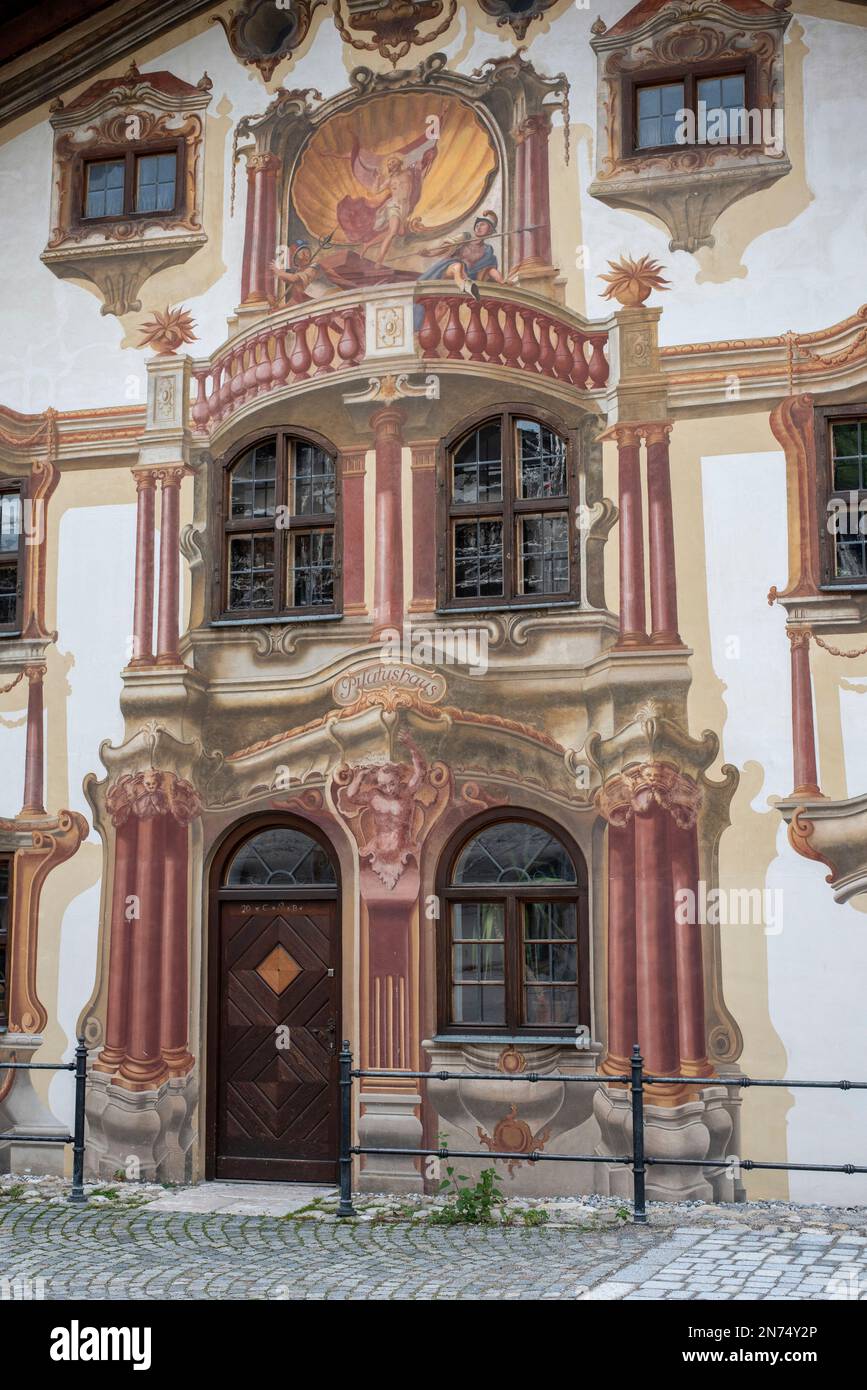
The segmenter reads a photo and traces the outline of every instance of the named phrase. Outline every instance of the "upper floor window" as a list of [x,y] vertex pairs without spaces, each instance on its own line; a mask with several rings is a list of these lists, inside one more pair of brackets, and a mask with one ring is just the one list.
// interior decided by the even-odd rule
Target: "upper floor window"
[[487,420],[461,437],[446,450],[446,517],[447,575],[440,603],[475,607],[511,603],[534,603],[577,598],[577,563],[570,524],[574,473],[571,444],[560,433],[542,422],[516,414],[506,413]]
[[[749,74],[747,70],[688,72],[658,74],[653,81],[636,83],[629,89],[633,118],[626,127],[628,133],[626,154],[642,153],[687,143],[712,144],[733,144],[752,143],[752,130],[747,119]],[[688,124],[684,113],[690,113],[693,118]]]
[[182,146],[173,146],[154,149],[129,149],[122,151],[112,151],[110,156],[89,158],[81,162],[81,220],[86,221],[143,217],[163,214],[170,217],[184,211],[179,205],[179,168]]
[[0,856],[0,1028],[6,1028],[8,1017],[7,969],[8,954],[9,911],[10,905],[12,868],[12,858],[8,856]]
[[273,615],[335,612],[339,607],[339,571],[337,545],[339,493],[335,457],[321,440],[299,438],[282,431],[247,448],[227,466],[225,485],[225,545],[221,609],[228,614]]
[[19,483],[4,483],[0,480],[0,634],[14,632],[20,630],[23,590],[23,536],[21,487]]
[[440,1027],[448,1031],[568,1030],[589,1019],[589,980],[586,947],[586,896],[584,867],[547,825],[515,817],[513,812],[479,829],[453,854],[441,892],[445,902],[440,941]]
[[824,547],[823,580],[829,583],[864,585],[867,581],[867,411],[837,406],[817,410],[817,429],[816,434],[820,491],[825,505],[821,512],[824,521],[822,538]]

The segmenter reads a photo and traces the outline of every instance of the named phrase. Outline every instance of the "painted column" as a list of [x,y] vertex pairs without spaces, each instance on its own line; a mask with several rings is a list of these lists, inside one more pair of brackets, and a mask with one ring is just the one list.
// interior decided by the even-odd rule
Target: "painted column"
[[403,418],[399,408],[388,407],[373,413],[370,423],[373,430],[376,456],[376,488],[374,606],[374,630],[377,634],[388,627],[402,631],[403,613],[403,552],[401,488],[402,484],[402,468]]
[[160,989],[162,914],[162,878],[165,855],[165,818],[154,805],[144,804],[139,812],[136,860],[134,877],[137,917],[133,919],[129,939],[130,981],[126,1054],[116,1074],[116,1082],[131,1090],[153,1090],[166,1079],[167,1069],[161,1054],[160,1021]]
[[412,561],[413,589],[409,612],[432,612],[436,606],[436,550],[437,510],[436,487],[436,441],[412,445]]
[[276,179],[282,162],[276,155],[269,153],[256,153],[247,157],[247,203],[242,271],[241,299],[243,304],[266,303],[273,281],[268,267],[277,254],[277,198]]
[[24,789],[21,816],[42,816],[46,814],[44,804],[44,754],[43,681],[46,669],[44,663],[25,666],[25,674],[29,686],[28,693]]
[[[709,1076],[713,1071],[706,1055],[706,1033],[702,939],[702,926],[697,913],[675,907],[675,936],[680,1072],[686,1076]],[[684,826],[672,821],[669,827],[672,887],[675,903],[698,903],[698,842],[695,822]]]
[[[654,799],[644,809],[635,811],[635,866],[637,910],[636,919],[637,1008],[639,1041],[645,1061],[645,1069],[656,1074],[675,1076],[679,1067],[676,958],[674,928],[674,904],[670,867],[668,835],[669,816]],[[677,1087],[656,1087],[660,1093]]]
[[670,424],[651,424],[646,427],[648,498],[648,520],[651,610],[651,640],[654,644],[669,646],[681,644],[678,628],[676,575],[670,472],[669,445]]
[[608,1018],[607,1054],[600,1070],[615,1074],[628,1072],[632,1046],[639,1038],[636,986],[635,820],[632,816],[625,825],[608,823],[608,900],[607,980]]
[[365,592],[365,494],[366,456],[364,450],[342,454],[340,459],[343,496],[343,608],[345,615],[366,613]]
[[180,666],[178,619],[180,567],[179,534],[180,530],[180,484],[187,470],[182,466],[157,471],[161,486],[161,525],[156,665]]
[[792,796],[818,797],[822,795],[818,783],[809,646],[812,633],[809,627],[786,627],[791,646],[792,713],[793,743],[794,785]]
[[523,157],[524,170],[523,187],[523,204],[519,209],[519,226],[527,228],[522,241],[522,261],[548,267],[551,263],[550,209],[548,144],[551,125],[549,113],[541,111],[525,119],[521,127],[523,138],[519,148],[519,157]]
[[618,646],[631,646],[644,644],[647,640],[644,583],[644,550],[640,466],[640,432],[635,426],[617,426],[614,431],[618,449],[619,498],[620,633]]
[[154,557],[156,478],[152,470],[133,470],[137,491],[137,505],[135,583],[132,656],[129,666],[150,666],[153,662]]
[[160,1045],[162,1059],[170,1075],[184,1076],[194,1064],[188,1047],[189,1031],[188,861],[188,830],[185,820],[178,821],[171,812],[165,818],[165,857],[162,869],[162,938],[160,960]]
[[130,938],[136,907],[134,901],[127,902],[131,894],[137,842],[137,820],[130,818],[116,830],[113,871],[113,885],[109,948],[109,973],[104,1047],[93,1064],[94,1070],[113,1073],[126,1056],[129,1002]]

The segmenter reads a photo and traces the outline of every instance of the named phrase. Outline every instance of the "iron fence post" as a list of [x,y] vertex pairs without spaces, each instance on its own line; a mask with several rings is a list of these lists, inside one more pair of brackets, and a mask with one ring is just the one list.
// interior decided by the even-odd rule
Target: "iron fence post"
[[85,1203],[84,1184],[85,1121],[86,1076],[87,1066],[87,1048],[83,1037],[79,1037],[75,1051],[75,1087],[72,1184],[69,1201],[73,1203]]
[[351,1153],[352,1131],[352,1056],[349,1041],[343,1040],[339,1057],[340,1112],[339,1169],[340,1198],[337,1213],[338,1217],[347,1217],[356,1215],[352,1202],[352,1157]]
[[646,1224],[645,1181],[643,1079],[643,1060],[638,1043],[633,1046],[631,1061],[631,1073],[633,1176],[633,1224]]

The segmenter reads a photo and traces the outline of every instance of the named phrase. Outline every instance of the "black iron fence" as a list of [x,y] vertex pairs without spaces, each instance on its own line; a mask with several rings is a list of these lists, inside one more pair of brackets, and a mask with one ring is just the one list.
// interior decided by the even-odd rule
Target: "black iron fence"
[[[349,1042],[343,1041],[340,1054],[340,1146],[339,1169],[340,1193],[338,1216],[352,1216],[352,1161],[354,1155],[390,1155],[420,1157],[522,1160],[534,1162],[629,1164],[633,1179],[633,1223],[646,1224],[646,1177],[648,1166],[674,1167],[729,1168],[733,1158],[656,1158],[645,1155],[644,1087],[652,1083],[697,1087],[810,1089],[867,1090],[867,1082],[758,1079],[746,1076],[728,1077],[701,1077],[665,1076],[645,1073],[639,1045],[634,1045],[628,1074],[482,1073],[447,1071],[374,1070],[354,1068]],[[547,1154],[540,1151],[521,1153],[439,1148],[372,1147],[352,1144],[352,1086],[355,1079],[392,1079],[398,1077],[423,1081],[458,1080],[462,1083],[516,1081],[528,1083],[559,1082],[570,1084],[621,1084],[630,1088],[632,1124],[632,1151],[624,1155]],[[738,1166],[742,1171],[772,1170],[867,1174],[867,1166],[773,1162],[737,1158]]]
[[0,1134],[0,1142],[11,1142],[23,1144],[73,1144],[73,1167],[71,1188],[68,1201],[82,1204],[85,1200],[83,1181],[84,1177],[85,1134],[85,1096],[87,1065],[87,1050],[83,1036],[77,1042],[73,1061],[61,1064],[26,1062],[10,1062],[0,1061],[0,1070],[7,1071],[69,1071],[74,1073],[75,1081],[74,1116],[74,1133],[70,1135],[36,1135],[17,1132]]

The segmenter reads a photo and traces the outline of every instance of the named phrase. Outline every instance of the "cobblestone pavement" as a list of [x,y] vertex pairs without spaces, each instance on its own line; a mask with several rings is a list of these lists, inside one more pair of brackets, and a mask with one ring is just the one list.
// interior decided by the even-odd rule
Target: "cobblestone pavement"
[[93,1299],[497,1299],[571,1299],[608,1300],[659,1299],[822,1299],[867,1297],[867,1235],[851,1230],[803,1230],[682,1227],[585,1231],[563,1228],[525,1229],[432,1227],[422,1223],[331,1222],[221,1212],[191,1213],[85,1207],[7,1200],[0,1208],[0,1298]]

